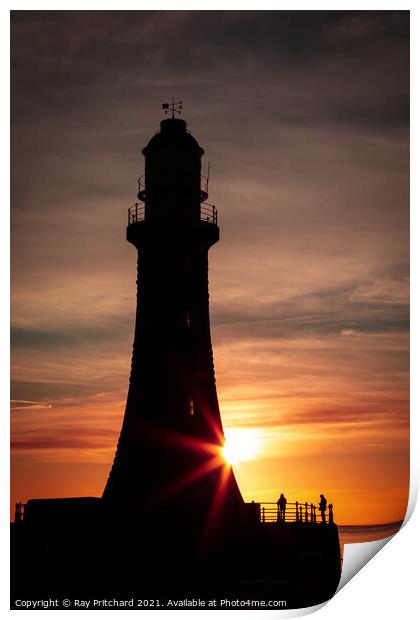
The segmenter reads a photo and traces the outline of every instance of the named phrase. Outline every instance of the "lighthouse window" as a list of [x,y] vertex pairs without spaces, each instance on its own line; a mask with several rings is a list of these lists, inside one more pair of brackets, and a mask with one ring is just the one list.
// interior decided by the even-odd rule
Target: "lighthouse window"
[[194,403],[192,399],[189,399],[188,404],[188,411],[189,415],[193,415],[195,414],[194,407]]

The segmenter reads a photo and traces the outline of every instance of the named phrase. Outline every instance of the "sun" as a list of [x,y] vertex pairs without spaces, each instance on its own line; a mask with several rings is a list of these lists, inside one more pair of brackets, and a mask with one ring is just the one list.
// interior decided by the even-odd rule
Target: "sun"
[[245,429],[232,429],[234,428],[225,430],[225,444],[222,451],[226,462],[232,465],[239,464],[240,462],[250,460],[255,457],[258,452],[259,446],[259,442],[252,431]]

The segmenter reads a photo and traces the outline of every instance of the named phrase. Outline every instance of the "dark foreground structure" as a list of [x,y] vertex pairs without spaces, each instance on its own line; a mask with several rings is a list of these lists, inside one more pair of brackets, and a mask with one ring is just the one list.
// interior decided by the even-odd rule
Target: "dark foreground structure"
[[122,607],[172,608],[170,601],[184,601],[183,607],[194,607],[187,602],[200,599],[202,608],[230,608],[223,600],[261,601],[261,608],[270,601],[285,601],[288,608],[315,605],[333,596],[340,577],[340,547],[331,507],[328,523],[317,523],[314,506],[291,504],[281,519],[274,507],[244,502],[232,470],[223,457],[224,437],[216,391],[209,321],[208,250],[220,239],[215,206],[208,204],[208,177],[201,176],[201,158],[204,152],[186,128],[185,121],[175,118],[172,104],[172,117],[161,121],[160,128],[145,148],[145,176],[139,179],[138,202],[129,209],[127,238],[138,250],[137,304],[136,325],[127,405],[115,459],[102,498],[82,498],[29,500],[25,506],[19,505],[12,529],[12,608],[22,599],[57,599],[59,607],[76,608],[75,600],[102,600],[135,601]]

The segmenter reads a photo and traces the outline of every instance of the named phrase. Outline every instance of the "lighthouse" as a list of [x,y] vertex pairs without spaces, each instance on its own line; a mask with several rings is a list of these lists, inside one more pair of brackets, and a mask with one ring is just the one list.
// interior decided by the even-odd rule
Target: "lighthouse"
[[223,457],[224,436],[216,389],[209,315],[208,250],[220,239],[216,208],[208,203],[208,178],[201,175],[201,161],[204,151],[188,130],[186,121],[175,117],[177,103],[162,106],[173,114],[161,121],[159,130],[142,150],[145,160],[145,175],[139,179],[138,201],[128,212],[127,239],[137,249],[137,305],[130,379],[125,413],[114,462],[103,493],[103,502],[108,509],[133,523],[140,523],[155,531],[188,538],[194,546],[232,527],[235,517],[243,508],[243,500],[232,470]]
[[341,571],[339,539],[330,504],[330,521],[318,523],[313,503],[288,503],[281,517],[276,503],[244,502],[230,465],[223,458],[224,436],[216,389],[210,328],[208,272],[208,250],[220,240],[216,208],[209,203],[208,176],[201,176],[202,148],[188,130],[185,121],[175,117],[175,102],[164,107],[173,115],[161,121],[159,129],[142,151],[145,158],[145,175],[139,178],[138,200],[128,211],[127,240],[137,249],[137,304],[134,340],[126,408],[115,457],[102,497],[36,498],[17,504],[12,537],[12,600],[52,599],[77,607],[80,599],[68,600],[70,583],[76,596],[87,601],[134,601],[133,593],[138,593],[138,605],[163,606],[169,601],[201,601],[206,608],[224,608],[224,600],[287,600],[292,607],[315,605],[330,598],[337,588]]

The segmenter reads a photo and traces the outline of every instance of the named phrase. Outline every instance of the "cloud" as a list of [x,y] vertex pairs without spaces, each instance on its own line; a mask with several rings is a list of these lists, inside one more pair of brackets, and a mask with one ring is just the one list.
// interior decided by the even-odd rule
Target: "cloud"
[[109,447],[110,439],[115,440],[115,431],[99,428],[86,428],[81,432],[75,432],[72,427],[68,427],[65,431],[55,432],[51,432],[37,435],[31,438],[11,440],[11,451],[42,450],[80,450],[104,448]]
[[80,348],[82,345],[99,343],[103,344],[118,341],[125,337],[130,327],[132,322],[120,317],[106,328],[85,326],[78,326],[71,330],[57,330],[18,328],[12,328],[11,333],[11,343],[14,348],[20,348],[53,349],[58,347],[73,348]]
[[409,312],[406,280],[377,280],[370,282],[350,283],[346,286],[326,288],[309,288],[303,293],[285,296],[285,290],[272,290],[267,300],[260,296],[256,299],[246,299],[246,291],[241,298],[217,304],[213,315],[213,324],[217,330],[222,331],[225,338],[240,338],[241,332],[246,339],[253,338],[283,338],[316,336],[359,335],[369,335],[407,332],[409,324]]
[[365,284],[359,283],[352,292],[350,297],[351,301],[382,304],[398,304],[408,307],[409,299],[409,285],[408,278],[404,277],[399,280],[388,278],[377,279],[371,282]]
[[394,400],[390,406],[383,402],[374,401],[352,405],[345,402],[336,404],[327,402],[323,405],[312,401],[306,407],[302,406],[294,412],[282,412],[274,417],[259,417],[244,419],[240,424],[245,427],[268,428],[279,428],[305,425],[309,427],[323,425],[322,433],[328,433],[328,428],[341,433],[343,428],[348,432],[359,430],[379,433],[383,430],[396,433],[396,428],[403,431],[406,427],[409,417],[408,399]]
[[45,402],[30,401],[20,400],[11,400],[11,410],[20,410],[22,409],[27,410],[50,409],[52,407],[51,403]]

